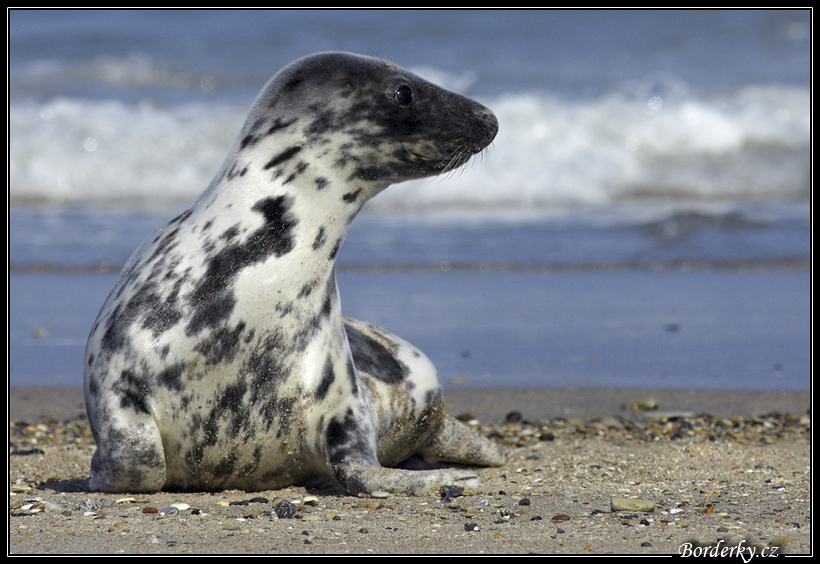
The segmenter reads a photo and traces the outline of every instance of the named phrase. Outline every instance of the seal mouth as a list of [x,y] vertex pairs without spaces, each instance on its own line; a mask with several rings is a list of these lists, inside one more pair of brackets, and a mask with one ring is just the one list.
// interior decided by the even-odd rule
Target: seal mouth
[[456,169],[464,164],[474,155],[480,152],[483,148],[477,148],[464,145],[458,145],[453,150],[446,154],[441,154],[433,155],[406,147],[403,149],[409,156],[418,161],[422,161],[426,165],[440,174]]
[[434,158],[430,156],[408,148],[404,147],[405,152],[415,159],[421,160],[425,161],[434,160]]

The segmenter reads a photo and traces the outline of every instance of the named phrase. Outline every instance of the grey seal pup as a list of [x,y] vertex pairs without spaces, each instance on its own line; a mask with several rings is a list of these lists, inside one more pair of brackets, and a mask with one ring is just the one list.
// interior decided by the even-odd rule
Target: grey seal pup
[[260,92],[228,157],[205,192],[189,209],[156,231],[129,259],[93,326],[87,344],[84,389],[88,415],[97,447],[91,465],[91,488],[108,492],[148,492],[162,490],[276,489],[328,476],[352,496],[380,491],[413,495],[436,494],[442,485],[476,486],[476,474],[468,469],[446,468],[411,470],[392,467],[411,457],[468,465],[502,465],[505,450],[444,413],[441,386],[434,366],[417,348],[381,328],[343,317],[333,267],[349,226],[364,203],[391,184],[452,171],[489,145],[499,126],[492,112],[474,101],[445,90],[383,60],[344,53],[319,53],[298,60],[277,73]]

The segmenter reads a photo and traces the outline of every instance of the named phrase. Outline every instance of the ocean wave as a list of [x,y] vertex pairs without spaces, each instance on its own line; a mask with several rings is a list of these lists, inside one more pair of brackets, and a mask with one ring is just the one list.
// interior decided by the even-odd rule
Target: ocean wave
[[[588,100],[532,92],[512,93],[481,101],[494,110],[500,120],[500,133],[489,149],[465,167],[442,178],[408,182],[390,188],[368,205],[372,211],[430,208],[489,209],[552,206],[581,206],[645,200],[733,200],[748,201],[802,199],[810,193],[810,90],[787,86],[749,86],[724,92],[694,94],[674,82],[661,89],[633,87]],[[12,102],[9,108],[9,193],[12,203],[164,204],[192,201],[205,189],[231,147],[251,103],[198,103],[168,104],[60,97],[44,101]],[[466,89],[472,78],[466,75],[450,78]]]

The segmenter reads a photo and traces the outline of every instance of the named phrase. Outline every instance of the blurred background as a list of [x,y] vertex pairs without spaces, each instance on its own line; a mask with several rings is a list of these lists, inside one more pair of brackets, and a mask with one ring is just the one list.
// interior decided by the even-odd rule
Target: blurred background
[[394,185],[366,205],[340,253],[338,273],[344,314],[380,324],[422,348],[438,366],[445,387],[555,387],[808,390],[810,385],[811,231],[810,11],[548,11],[297,11],[10,11],[9,16],[9,379],[10,386],[82,385],[84,339],[128,255],[158,226],[189,206],[208,184],[230,148],[258,91],[277,70],[299,57],[316,51],[341,50],[382,57],[489,106],[499,118],[500,132],[491,147],[465,167],[444,177]]

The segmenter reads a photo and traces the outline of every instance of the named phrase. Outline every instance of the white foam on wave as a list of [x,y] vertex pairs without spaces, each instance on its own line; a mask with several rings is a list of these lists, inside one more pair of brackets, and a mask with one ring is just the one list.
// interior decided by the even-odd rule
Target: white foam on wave
[[94,202],[98,204],[127,202],[146,203],[192,199],[203,191],[226,155],[244,118],[245,108],[193,104],[161,108],[151,103],[129,104],[117,101],[93,101],[58,98],[43,104],[28,103],[12,106],[10,110],[10,194],[12,201],[33,202]]
[[[500,131],[490,149],[465,167],[442,178],[410,182],[393,187],[371,202],[370,210],[420,209],[445,207],[486,209],[567,205],[595,205],[643,199],[714,200],[776,200],[807,196],[809,192],[810,140],[810,92],[803,87],[747,87],[706,97],[684,91],[655,93],[616,92],[594,99],[576,100],[535,93],[512,94],[483,100],[499,117]],[[139,203],[190,202],[204,190],[234,142],[249,104],[197,103],[171,105],[57,98],[44,102],[13,102],[9,109],[9,190],[11,202]]]

